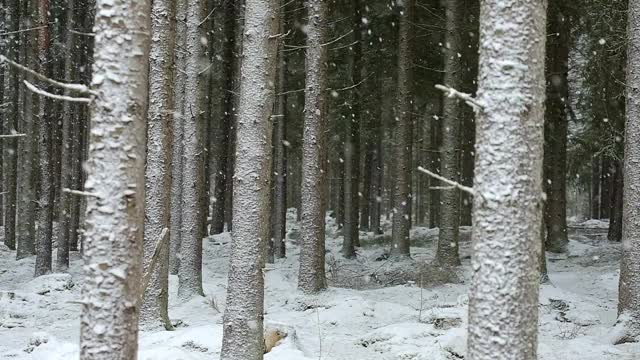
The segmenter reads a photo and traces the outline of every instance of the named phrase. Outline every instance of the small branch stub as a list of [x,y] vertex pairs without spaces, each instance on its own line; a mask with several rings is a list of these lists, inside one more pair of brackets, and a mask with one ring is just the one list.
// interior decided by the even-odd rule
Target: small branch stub
[[467,104],[475,109],[482,110],[484,109],[484,106],[476,99],[471,95],[466,93],[461,92],[457,90],[441,84],[436,84],[435,88],[444,92],[448,97],[455,98],[462,100]]
[[472,195],[476,195],[476,193],[474,189],[470,187],[465,186],[456,182],[443,177],[428,170],[420,166],[416,169],[421,172],[426,174],[451,186],[451,187],[460,189],[460,190],[470,194]]

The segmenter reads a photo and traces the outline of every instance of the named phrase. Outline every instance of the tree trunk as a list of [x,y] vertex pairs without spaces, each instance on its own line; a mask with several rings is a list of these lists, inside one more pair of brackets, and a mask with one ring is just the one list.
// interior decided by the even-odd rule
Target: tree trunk
[[615,159],[614,164],[614,168],[612,192],[611,205],[611,210],[610,223],[608,231],[608,240],[618,242],[622,240],[623,209],[624,187],[623,181],[624,177],[623,170],[623,166],[621,162]]
[[563,7],[562,0],[552,0],[549,7],[547,30],[550,35],[547,40],[547,57],[546,61],[547,73],[547,95],[545,115],[545,138],[544,169],[545,179],[544,184],[547,197],[545,204],[545,222],[547,227],[546,250],[556,253],[565,252],[568,244],[566,213],[567,202],[566,195],[567,149],[568,121],[565,102],[568,98],[568,70],[570,35],[571,30],[568,10]]
[[[4,226],[4,187],[5,189],[3,172],[4,166],[0,163],[0,226]],[[5,0],[1,0],[0,3],[0,32],[6,32],[10,31],[7,25],[7,15],[8,11],[6,8]],[[8,66],[4,62],[0,66],[0,104],[5,104],[5,73]],[[0,122],[0,134],[3,134],[5,121],[6,121],[6,113],[4,108],[0,108],[0,112],[2,115]],[[0,53],[6,54],[6,44],[5,39],[0,39]],[[4,152],[3,149],[3,141],[0,141],[0,160],[2,160]]]
[[[272,215],[272,226],[273,254],[275,258],[284,258],[286,254],[286,247],[285,247],[286,235],[286,145],[285,147],[287,118],[286,113],[287,101],[287,95],[283,94],[287,88],[287,61],[286,54],[284,50],[285,37],[279,43],[278,54],[277,94],[276,98],[275,113],[273,118],[274,124],[274,167],[273,171],[275,179],[274,187]],[[281,0],[279,34],[287,34],[286,9],[287,0]]]
[[413,62],[411,39],[412,35],[412,24],[414,17],[415,0],[407,0],[400,5],[399,36],[397,94],[395,121],[395,181],[393,197],[393,210],[391,256],[410,256],[410,240],[409,235],[411,226],[410,217],[411,200],[410,195],[411,169],[411,163],[412,122],[411,118],[412,106],[412,60]]
[[140,280],[142,276],[142,247],[144,216],[145,126],[148,93],[149,35],[150,1],[112,0],[96,0],[95,56],[92,85],[97,95],[91,104],[91,144],[87,168],[88,176],[86,190],[93,195],[88,197],[86,218],[85,279],[82,294],[80,360],[137,359],[138,312],[141,297]]
[[591,178],[590,197],[591,219],[601,219],[600,212],[600,167],[601,163],[599,157],[594,156],[591,161]]
[[539,265],[541,247],[540,230],[542,211],[543,124],[545,89],[544,65],[546,34],[546,1],[510,0],[482,0],[481,5],[480,26],[480,55],[478,100],[484,108],[478,111],[474,200],[472,242],[473,246],[472,267],[474,271],[471,284],[469,304],[469,332],[467,357],[471,360],[534,360],[537,354]]
[[[40,103],[39,114],[39,137],[40,141],[39,154],[39,189],[38,228],[36,250],[35,277],[52,272],[52,244],[54,208],[53,204],[55,194],[53,176],[53,161],[52,157],[54,138],[54,128],[58,125],[53,123],[53,114],[49,114],[48,110],[54,108],[52,99],[42,98]],[[39,46],[39,73],[52,78],[54,65],[51,61],[51,48],[52,44],[51,37],[52,30],[46,27],[39,30],[38,38]],[[49,0],[39,0],[38,19],[38,25],[47,24],[49,20],[50,4]]]
[[233,1],[224,0],[224,11],[226,15],[224,21],[224,42],[223,44],[222,95],[224,99],[223,108],[223,114],[221,115],[216,134],[217,150],[213,155],[217,157],[217,161],[214,190],[214,202],[212,210],[212,219],[211,234],[218,234],[224,231],[226,203],[231,200],[226,198],[228,183],[231,179],[227,177],[229,173],[230,139],[234,115],[235,111],[233,90],[235,81],[234,76],[236,24],[236,6]]
[[626,86],[626,125],[625,132],[623,197],[622,256],[619,286],[618,320],[624,331],[615,343],[636,342],[640,337],[640,210],[638,206],[640,200],[640,144],[640,60],[640,2],[636,1],[629,1],[627,34],[628,38]]
[[[457,188],[441,190],[440,205],[440,223],[436,259],[439,264],[447,267],[460,265],[459,252],[460,195]],[[441,152],[441,173],[443,177],[460,183],[460,164],[459,149],[461,144],[460,135],[460,127],[462,108],[465,104],[456,98],[445,96],[443,107],[442,141]],[[463,67],[460,55],[463,51],[462,40],[460,36],[464,23],[464,0],[451,0],[446,2],[446,15],[447,29],[445,37],[446,47],[444,51],[445,77],[444,81],[446,85],[456,89],[461,89],[463,84]]]
[[183,181],[184,144],[183,140],[184,136],[184,126],[186,113],[185,102],[186,66],[186,54],[185,50],[186,38],[186,7],[187,1],[178,1],[176,4],[176,43],[175,60],[174,83],[174,105],[176,109],[173,121],[173,133],[172,170],[171,197],[170,234],[170,274],[177,275],[180,263],[180,250],[182,235],[182,203]]
[[[20,105],[22,114],[19,118],[19,131],[27,135],[18,141],[18,180],[17,191],[18,195],[17,218],[17,248],[16,259],[27,258],[35,253],[36,188],[37,166],[38,162],[37,155],[38,133],[34,116],[34,104],[37,100],[31,91],[27,91],[22,83],[19,88],[13,89],[21,93],[22,100]],[[27,32],[22,32],[21,51],[21,57],[20,62],[30,68],[34,69],[37,63],[36,57],[37,41]],[[32,7],[30,2],[21,2],[22,9],[21,20],[21,28],[25,29],[30,27],[36,20],[36,7]],[[27,75],[25,79],[33,84],[33,76]]]
[[604,154],[601,158],[600,186],[600,219],[610,219],[610,207],[611,199],[610,195],[611,183],[611,161],[609,157]]
[[277,46],[277,27],[278,4],[276,0],[246,1],[243,36],[243,59],[240,72],[243,76],[240,86],[239,113],[237,124],[237,135],[235,173],[233,188],[233,240],[230,259],[229,280],[224,318],[224,329],[221,360],[254,360],[263,358],[264,268],[266,247],[269,234],[269,218],[268,207],[270,191],[268,186],[271,173],[271,117],[273,109]]
[[[306,74],[305,99],[304,113],[302,182],[301,186],[303,207],[302,212],[300,266],[298,286],[304,293],[316,293],[326,288],[325,271],[325,218],[323,202],[324,185],[324,160],[327,154],[326,142],[327,116],[327,105],[324,90],[327,86],[327,47],[322,45],[326,42],[328,29],[327,24],[328,4],[321,0],[309,0],[306,5],[309,20],[307,25]],[[345,239],[347,233],[345,227]]]
[[149,283],[143,290],[143,301],[140,311],[140,322],[143,327],[152,328],[161,327],[171,331],[172,325],[168,316],[168,284],[169,256],[168,231],[170,227],[171,164],[172,146],[172,121],[175,105],[172,91],[173,83],[173,62],[175,55],[175,21],[176,3],[171,0],[153,0],[151,12],[151,35],[149,85],[149,106],[147,118],[147,160],[145,174],[145,215],[143,253],[143,274],[150,274]]
[[202,203],[205,183],[204,178],[204,125],[206,78],[202,70],[207,67],[202,65],[207,63],[202,38],[206,38],[206,27],[200,26],[200,22],[207,16],[205,0],[192,0],[187,2],[186,13],[186,25],[185,48],[187,55],[185,62],[185,94],[183,132],[182,192],[181,219],[180,260],[178,270],[178,295],[181,299],[186,300],[195,296],[203,296],[202,281],[202,244],[204,236],[204,225],[205,221]]
[[[14,138],[3,139],[3,161],[4,207],[4,217],[5,215],[4,228],[5,233],[4,240],[4,244],[11,249],[16,249],[16,221],[17,199],[17,170],[18,140]],[[17,133],[20,112],[19,103],[20,75],[18,71],[12,68],[7,70],[6,89],[15,89],[7,99],[9,103],[6,114],[2,133],[7,135]],[[20,11],[19,0],[7,0],[6,5],[7,14],[6,19],[7,26],[9,31],[18,31],[20,27]],[[19,33],[14,33],[8,36],[7,43],[7,58],[17,61],[21,44]]]

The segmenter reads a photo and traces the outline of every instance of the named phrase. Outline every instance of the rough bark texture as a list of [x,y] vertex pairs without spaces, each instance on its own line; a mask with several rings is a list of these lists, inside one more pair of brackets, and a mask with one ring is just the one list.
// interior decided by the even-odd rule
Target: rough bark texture
[[621,161],[615,159],[614,164],[614,170],[612,182],[611,212],[610,217],[610,223],[607,236],[609,241],[621,241],[622,237],[623,212],[624,182],[623,166]]
[[144,180],[146,115],[148,91],[149,20],[150,2],[142,0],[98,0],[96,4],[95,45],[92,86],[97,95],[91,105],[91,136],[86,190],[94,195],[88,198],[86,219],[85,278],[82,293],[82,305],[80,347],[80,360],[116,359],[129,360],[137,358],[138,315],[141,296],[140,281],[142,274],[142,244],[144,220]]
[[469,303],[469,332],[467,357],[472,360],[520,360],[537,359],[539,262],[541,248],[540,231],[542,208],[543,120],[545,92],[544,61],[546,36],[546,1],[510,0],[482,0],[481,4],[480,27],[480,55],[478,100],[482,103],[484,109],[478,112],[474,198],[472,242],[473,251],[472,262],[473,273]]
[[627,31],[629,42],[627,53],[627,68],[626,83],[627,87],[626,106],[626,114],[624,174],[623,209],[622,238],[623,249],[619,287],[618,320],[625,329],[617,342],[639,341],[640,337],[640,206],[640,142],[640,47],[640,1],[633,0],[629,3],[628,14],[628,27]]
[[547,228],[547,237],[545,243],[546,250],[556,253],[565,252],[568,242],[566,211],[567,204],[566,194],[567,149],[568,119],[565,102],[568,98],[568,69],[570,38],[570,20],[563,0],[552,0],[549,5],[547,30],[549,35],[547,39],[547,56],[546,60],[547,94],[545,113],[545,123],[544,184],[547,197],[545,204],[545,221]]
[[[143,253],[143,274],[151,273],[148,285],[143,291],[143,301],[140,311],[140,326],[151,328],[162,327],[169,330],[173,329],[168,316],[168,285],[169,255],[168,232],[170,225],[171,163],[172,147],[172,125],[174,105],[173,87],[173,66],[175,47],[175,0],[153,0],[151,14],[151,35],[149,85],[149,100],[147,138],[147,157],[145,179],[145,215]],[[153,269],[154,256],[157,257]]]
[[182,201],[183,175],[182,171],[184,158],[184,146],[183,139],[185,116],[186,55],[185,47],[186,37],[186,11],[187,1],[178,1],[176,4],[176,43],[174,81],[174,101],[176,110],[174,115],[173,126],[172,180],[171,204],[170,249],[170,273],[176,275],[178,271],[180,260],[180,249],[182,229]]
[[271,173],[271,116],[273,111],[277,40],[273,35],[277,34],[278,1],[273,0],[253,0],[245,2],[245,26],[243,32],[243,57],[241,68],[242,80],[240,86],[239,113],[237,124],[235,175],[233,181],[233,226],[228,289],[223,323],[224,329],[221,360],[254,360],[263,358],[264,265],[265,261],[265,251],[269,235],[269,218],[268,207],[270,191],[269,184]]
[[409,234],[411,225],[410,218],[411,199],[410,194],[411,170],[412,159],[411,155],[412,129],[411,113],[412,109],[412,51],[411,44],[413,15],[415,8],[415,0],[406,0],[401,6],[399,26],[398,75],[398,80],[395,122],[395,179],[393,193],[393,208],[391,256],[410,256],[410,241]]
[[[4,179],[3,172],[4,166],[0,163],[0,226],[4,226]],[[5,7],[5,0],[1,0],[0,3],[0,32],[9,32],[7,24],[7,10]],[[4,64],[0,64],[0,104],[3,104],[5,99],[5,72],[8,65],[3,63]],[[0,135],[4,129],[4,125],[6,118],[6,112],[4,109],[0,109],[0,113],[2,116],[0,122]],[[6,43],[5,39],[0,39],[0,53],[5,54],[6,52]],[[0,141],[0,160],[4,157],[3,145],[3,141]]]
[[[440,207],[440,222],[436,261],[443,266],[455,266],[460,265],[459,253],[458,249],[460,214],[460,194],[457,188],[441,190]],[[462,106],[467,106],[456,98],[445,96],[443,107],[442,141],[441,152],[441,176],[456,182],[460,182],[460,125],[462,113]],[[461,89],[463,84],[463,69],[461,56],[463,49],[461,35],[464,18],[464,0],[448,0],[446,4],[446,15],[447,29],[445,37],[444,61],[445,71],[445,84],[455,89]]]
[[[39,150],[39,191],[38,226],[36,250],[35,276],[45,275],[52,271],[52,247],[54,198],[53,161],[51,157],[53,152],[54,132],[53,116],[47,112],[53,107],[51,99],[42,98],[39,109],[39,139],[40,143]],[[53,62],[49,63],[51,56],[51,30],[47,27],[40,30],[38,36],[38,42],[39,72],[47,76],[51,77],[53,73]],[[49,23],[50,0],[39,0],[38,21],[40,25]]]
[[[3,161],[4,207],[4,215],[5,219],[4,224],[4,244],[11,249],[16,249],[16,221],[17,199],[17,150],[18,140],[14,138],[12,139],[3,139]],[[7,99],[10,104],[6,111],[6,116],[3,125],[3,134],[11,134],[17,132],[19,112],[19,99],[20,77],[17,69],[8,69],[6,85],[7,89],[15,89]],[[20,9],[18,0],[8,0],[6,6],[7,14],[6,19],[9,31],[17,31],[19,28]],[[18,58],[20,43],[20,38],[19,34],[14,33],[8,36],[7,45],[7,57],[14,60]]]
[[325,269],[325,216],[323,202],[323,196],[325,187],[324,160],[327,155],[326,141],[327,117],[327,111],[325,93],[327,82],[326,71],[327,47],[321,45],[326,42],[327,32],[327,4],[321,0],[306,1],[306,6],[308,15],[306,61],[305,60],[306,75],[303,140],[302,179],[301,185],[302,209],[300,268],[298,280],[298,287],[306,293],[316,293],[326,288]]
[[201,39],[206,38],[206,27],[200,26],[200,22],[207,16],[205,0],[187,0],[186,16],[187,22],[186,26],[185,49],[187,53],[185,64],[185,94],[183,132],[183,144],[181,214],[180,258],[178,270],[178,296],[184,300],[199,295],[203,296],[202,281],[202,244],[205,233],[203,225],[205,221],[202,203],[205,183],[204,178],[204,120],[206,81],[206,76],[203,70],[207,65],[203,43]]
[[[284,258],[286,254],[286,249],[285,245],[286,237],[286,160],[286,147],[284,143],[286,140],[286,119],[287,95],[283,94],[287,88],[287,62],[286,53],[284,50],[285,40],[284,38],[279,42],[278,51],[277,95],[273,120],[274,124],[273,149],[274,147],[273,171],[275,180],[273,186],[272,230],[273,258]],[[280,6],[280,15],[279,34],[287,34],[286,7],[287,0],[282,0]]]

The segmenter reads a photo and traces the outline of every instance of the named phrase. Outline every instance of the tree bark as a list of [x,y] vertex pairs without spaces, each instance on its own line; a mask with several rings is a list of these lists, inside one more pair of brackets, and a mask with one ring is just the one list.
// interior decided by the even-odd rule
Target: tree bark
[[568,69],[570,38],[571,27],[568,10],[564,8],[562,0],[552,0],[549,7],[547,30],[550,35],[547,40],[547,56],[546,60],[547,74],[547,95],[545,115],[545,138],[544,169],[545,179],[544,184],[547,197],[545,204],[545,222],[547,227],[546,250],[556,253],[565,252],[568,244],[566,213],[567,202],[566,195],[567,151],[568,122],[566,102],[568,98]]
[[201,39],[206,37],[206,27],[200,26],[200,22],[207,16],[205,0],[189,0],[186,6],[186,25],[185,48],[187,55],[185,62],[185,93],[183,133],[182,189],[180,256],[178,271],[178,295],[181,299],[186,300],[195,296],[203,296],[202,281],[202,244],[204,236],[204,225],[205,221],[202,203],[205,183],[204,178],[204,118],[206,94],[206,77],[202,70],[206,67],[205,49]]
[[[169,247],[167,242],[170,225],[171,166],[172,144],[172,123],[175,104],[172,90],[173,84],[173,63],[175,55],[175,21],[176,5],[174,0],[153,0],[151,12],[151,35],[149,85],[149,106],[147,118],[147,158],[145,174],[145,215],[143,253],[143,274],[151,274],[147,288],[143,290],[143,301],[140,311],[140,322],[143,327],[152,328],[161,327],[169,330],[173,328],[168,316],[168,287]],[[156,256],[155,266],[151,267]]]
[[[459,252],[460,194],[457,188],[441,190],[440,205],[440,222],[438,243],[437,247],[436,260],[440,265],[449,267],[460,265]],[[455,182],[460,182],[460,164],[459,149],[461,144],[460,133],[460,126],[463,103],[456,98],[445,96],[443,107],[442,139],[441,154],[441,172],[442,176]],[[448,0],[446,4],[446,17],[447,29],[445,37],[444,63],[445,69],[445,84],[455,89],[461,89],[463,84],[463,67],[460,55],[463,51],[462,40],[460,36],[464,20],[464,0]]]
[[638,205],[640,201],[640,142],[640,58],[640,1],[629,1],[627,35],[628,39],[626,85],[626,125],[625,132],[623,197],[622,256],[619,286],[618,320],[623,328],[622,334],[615,343],[634,342],[640,338],[640,209]]
[[472,263],[473,272],[469,303],[469,332],[467,357],[471,360],[536,360],[538,324],[539,260],[541,255],[540,228],[542,213],[543,124],[545,89],[544,65],[546,34],[546,1],[508,0],[482,0],[480,18],[480,55],[478,100],[484,108],[478,112],[474,198],[472,241],[473,250]]
[[[4,225],[4,244],[11,249],[16,249],[16,223],[17,201],[17,170],[18,140],[14,138],[3,139],[3,162],[4,206],[4,214],[5,218]],[[7,69],[7,77],[6,88],[11,89],[15,89],[8,98],[9,103],[3,125],[3,134],[8,134],[17,133],[20,112],[19,101],[20,75],[16,69]],[[8,30],[13,31],[18,31],[20,27],[20,11],[19,0],[7,0],[6,5],[7,14],[6,18]],[[19,49],[21,45],[20,34],[14,33],[8,36],[7,43],[7,57],[13,60],[18,59]]]
[[594,156],[591,160],[591,186],[590,197],[591,219],[601,219],[600,212],[600,165],[601,165],[599,157]]
[[82,292],[82,308],[80,336],[80,360],[137,359],[138,319],[141,295],[140,282],[142,275],[142,245],[144,222],[144,182],[146,115],[148,93],[150,12],[150,1],[112,0],[96,0],[95,57],[92,86],[97,95],[91,104],[91,143],[87,167],[88,177],[85,190],[93,195],[88,197],[86,218],[85,281]]
[[622,163],[618,160],[614,160],[614,169],[612,190],[610,223],[608,231],[608,240],[618,242],[622,240],[623,212],[624,185],[623,182],[624,176]]
[[[325,269],[325,218],[323,202],[323,196],[325,184],[324,161],[327,155],[326,141],[327,117],[327,107],[325,91],[327,84],[327,47],[322,45],[326,42],[328,28],[327,23],[328,6],[324,0],[311,0],[306,3],[308,16],[307,31],[305,104],[304,108],[303,153],[302,178],[301,187],[303,208],[302,213],[301,236],[302,240],[298,286],[304,293],[316,293],[326,288]],[[347,233],[345,227],[345,239]]]
[[276,0],[252,0],[245,3],[245,24],[243,32],[243,59],[240,72],[243,76],[240,86],[239,113],[237,124],[237,133],[235,175],[233,182],[233,227],[228,289],[223,323],[224,329],[221,360],[254,360],[263,358],[264,267],[266,246],[269,235],[269,218],[268,207],[270,191],[268,184],[271,174],[271,117],[273,109],[277,46],[277,27],[278,4]]
[[393,192],[393,211],[391,255],[395,257],[410,255],[410,240],[409,235],[411,226],[410,217],[411,200],[410,195],[411,169],[411,162],[412,122],[411,118],[412,106],[412,61],[413,61],[411,40],[412,34],[412,23],[414,18],[415,0],[407,0],[400,5],[398,67],[396,112],[395,117],[395,173],[396,177]]

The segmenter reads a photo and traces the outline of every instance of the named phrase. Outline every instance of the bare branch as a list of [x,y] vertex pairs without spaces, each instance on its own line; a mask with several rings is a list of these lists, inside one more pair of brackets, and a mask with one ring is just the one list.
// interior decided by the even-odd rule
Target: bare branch
[[67,188],[63,188],[62,190],[63,192],[79,196],[90,197],[92,197],[100,199],[101,197],[97,194],[84,191],[74,190]]
[[43,29],[48,27],[47,25],[43,25],[43,26],[34,27],[25,29],[22,29],[14,31],[0,33],[0,37],[5,36],[21,33],[30,31]]
[[24,134],[10,134],[6,135],[0,135],[0,139],[7,139],[16,138],[25,137],[28,135]]
[[468,187],[460,184],[454,181],[447,179],[424,168],[420,166],[416,169],[419,171],[424,173],[451,186],[459,189],[472,195],[476,195],[476,193],[473,188]]
[[90,94],[95,96],[98,94],[91,90],[86,86],[82,84],[63,83],[49,78],[7,58],[3,55],[0,55],[0,62],[6,62],[10,65],[17,69],[33,76],[37,79],[57,87],[72,91],[78,92],[84,94]]
[[69,28],[67,30],[72,33],[78,35],[84,36],[95,37],[96,34],[94,33],[87,32],[83,32]]
[[92,102],[92,98],[73,97],[62,95],[58,95],[50,93],[44,90],[38,88],[32,84],[25,80],[22,80],[27,88],[36,94],[58,100],[73,102],[88,103]]
[[444,92],[449,97],[454,98],[458,98],[464,101],[470,106],[476,109],[483,110],[484,106],[473,97],[472,95],[460,92],[458,90],[442,85],[438,84],[434,86],[440,90]]

